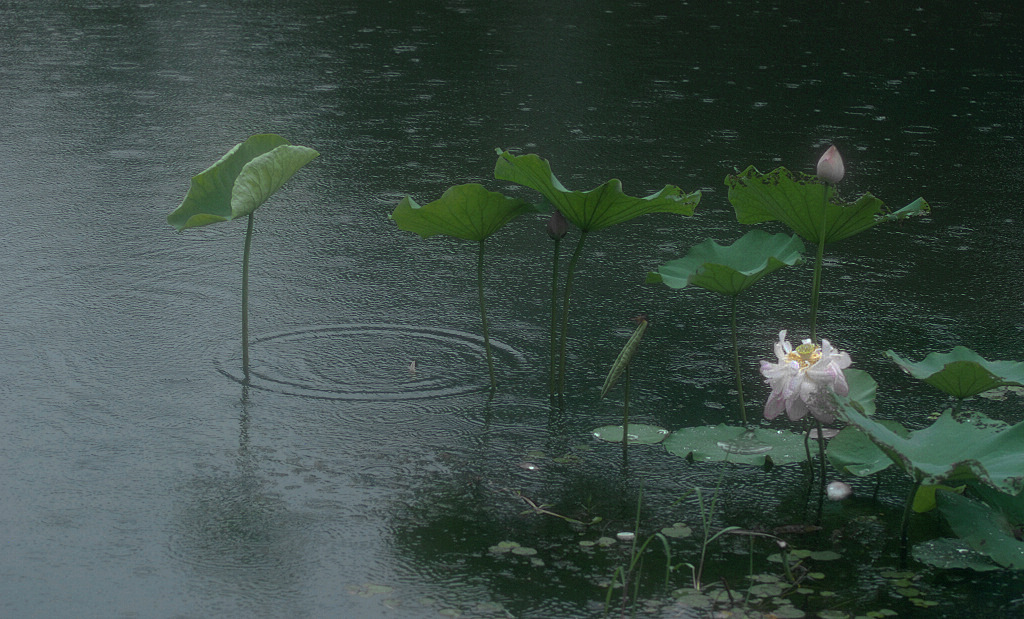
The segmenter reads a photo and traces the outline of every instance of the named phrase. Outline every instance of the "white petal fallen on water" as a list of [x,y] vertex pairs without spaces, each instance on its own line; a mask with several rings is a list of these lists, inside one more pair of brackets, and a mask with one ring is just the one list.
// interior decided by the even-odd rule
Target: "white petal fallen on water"
[[414,359],[410,364],[408,368],[409,372],[412,376],[416,374],[416,362]]

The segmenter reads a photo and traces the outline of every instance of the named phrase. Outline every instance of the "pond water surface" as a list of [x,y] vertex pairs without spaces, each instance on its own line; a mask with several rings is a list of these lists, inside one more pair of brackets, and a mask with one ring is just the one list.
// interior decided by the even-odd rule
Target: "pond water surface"
[[[1024,149],[1024,15],[1013,3],[789,2],[526,2],[170,1],[160,2],[10,0],[0,4],[0,100],[3,110],[0,282],[0,614],[9,617],[600,617],[607,583],[628,560],[628,547],[579,545],[634,528],[637,503],[645,536],[676,522],[701,525],[694,487],[721,493],[715,524],[769,530],[812,518],[801,468],[751,469],[692,465],[658,447],[636,447],[625,466],[620,448],[591,440],[592,428],[620,422],[621,394],[597,401],[602,379],[641,311],[653,322],[631,376],[633,420],[669,428],[735,421],[727,305],[709,293],[645,285],[644,274],[709,236],[728,243],[743,233],[725,196],[724,176],[749,165],[811,172],[820,153],[835,142],[848,164],[843,194],[872,192],[897,209],[922,195],[934,207],[931,216],[882,226],[828,249],[822,331],[879,381],[879,414],[920,428],[945,402],[881,357],[887,348],[913,359],[964,344],[990,359],[1024,359],[1022,202]],[[496,392],[486,389],[471,243],[401,233],[387,216],[405,194],[425,204],[454,184],[475,181],[531,200],[537,197],[492,178],[496,147],[538,153],[567,187],[584,190],[618,177],[630,195],[648,195],[668,183],[704,193],[695,216],[652,215],[592,235],[580,261],[570,330],[568,396],[552,405],[546,387],[549,259],[543,216],[516,220],[489,242],[486,286],[498,377]],[[275,132],[322,153],[256,214],[251,277],[252,384],[240,385],[239,290],[243,225],[237,222],[175,234],[166,221],[196,175],[248,135]],[[890,470],[881,480],[852,480],[857,498],[826,511],[826,531],[793,544],[844,553],[843,567],[823,567],[838,601],[807,606],[860,613],[887,607],[909,616],[917,609],[878,574],[896,567],[895,529],[909,480]],[[743,389],[755,414],[768,394],[756,371],[781,329],[805,329],[810,266],[764,281],[740,305],[740,352],[748,369]],[[1015,616],[1022,612],[1024,581],[1013,573],[944,573],[916,564],[917,582],[940,615]],[[704,580],[742,586],[751,558],[765,571],[772,548],[742,539],[714,544]],[[667,595],[690,580],[686,567],[658,586],[664,558],[652,551],[641,582],[646,615],[690,616]],[[916,540],[942,535],[939,519],[923,515],[910,530]],[[982,403],[992,415],[1020,420],[1019,400]],[[673,563],[697,562],[700,547],[692,539],[675,546]],[[530,510],[530,502],[575,520],[603,519],[588,529]],[[536,555],[492,552],[502,540],[535,549]]]

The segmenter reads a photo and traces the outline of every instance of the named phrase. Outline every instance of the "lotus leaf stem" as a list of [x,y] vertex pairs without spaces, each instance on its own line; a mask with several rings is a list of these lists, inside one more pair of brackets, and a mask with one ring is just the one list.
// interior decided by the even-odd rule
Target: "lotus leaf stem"
[[556,391],[557,363],[557,323],[558,319],[557,304],[557,297],[559,266],[559,258],[561,238],[554,238],[555,245],[553,254],[551,296],[551,316],[550,339],[550,359],[549,382],[549,394],[553,396]]
[[742,420],[744,427],[747,427],[747,416],[746,416],[740,364],[738,348],[737,329],[736,314],[737,316],[737,299],[738,295],[731,295],[731,327],[732,343],[734,355],[734,366],[736,377],[736,384],[738,395],[738,402]]
[[477,276],[478,292],[486,357],[491,388],[493,390],[496,386],[494,370],[489,337],[488,326],[484,293],[483,273],[484,255],[484,240],[480,240],[479,245],[477,267]]
[[630,364],[627,364],[625,368],[624,395],[623,431],[623,437],[622,442],[624,457],[626,457],[628,446],[629,403],[630,393]]
[[243,379],[246,384],[249,382],[249,348],[248,325],[248,281],[251,243],[254,224],[254,215],[251,211],[247,217],[247,228],[244,243],[242,269],[242,353]]
[[812,285],[810,324],[810,332],[811,340],[817,342],[816,330],[820,288],[821,284],[821,276],[826,230],[827,209],[828,203],[829,185],[825,185],[822,212],[822,223],[820,235],[818,240],[816,258],[814,269]]
[[907,497],[901,522],[900,533],[900,557],[899,561],[900,569],[903,569],[907,565],[909,523],[915,497],[921,485],[920,479],[915,481]]
[[586,230],[582,230],[579,240],[568,265],[563,300],[560,342],[560,364],[558,384],[558,391],[559,395],[564,393],[566,366],[566,352],[567,326],[573,277],[576,265],[588,233]]

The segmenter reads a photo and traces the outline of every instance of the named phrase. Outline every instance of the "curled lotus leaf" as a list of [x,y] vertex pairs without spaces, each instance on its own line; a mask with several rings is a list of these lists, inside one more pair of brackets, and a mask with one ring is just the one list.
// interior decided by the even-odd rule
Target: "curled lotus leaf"
[[962,399],[1004,386],[1024,386],[1024,363],[1008,361],[987,361],[971,349],[959,345],[949,353],[931,353],[920,362],[914,363],[901,357],[891,350],[884,354],[891,359],[912,376],[925,382],[958,399]]
[[[728,198],[733,206],[740,224],[753,224],[777,220],[783,222],[806,241],[814,243],[832,243],[852,236],[883,222],[929,212],[928,203],[919,198],[896,212],[886,212],[883,202],[868,192],[852,202],[845,202],[838,197],[835,186],[820,182],[817,177],[787,170],[783,166],[765,174],[751,166],[741,173],[727,176],[724,183],[728,186]],[[825,217],[825,234],[822,240],[822,217]]]
[[1024,569],[1024,543],[1018,537],[1022,521],[1013,519],[1013,514],[1001,509],[999,503],[1015,503],[1019,518],[1020,497],[1009,497],[1003,494],[1005,498],[995,504],[978,501],[950,492],[939,492],[936,496],[937,506],[954,532],[974,550],[988,556],[1004,567],[1016,569]]
[[987,423],[982,415],[975,415],[969,420],[957,420],[947,410],[929,427],[911,432],[906,436],[882,423],[865,415],[837,396],[840,406],[837,415],[848,423],[859,428],[895,463],[921,484],[931,485],[960,483],[975,481],[1014,496],[1024,490],[1024,469],[1020,464],[1024,459],[1024,422],[1011,426]]
[[568,220],[584,232],[594,231],[650,213],[674,213],[688,216],[692,215],[701,197],[700,192],[686,193],[676,186],[668,185],[656,193],[642,198],[632,197],[623,193],[621,181],[612,179],[590,191],[571,191],[565,188],[552,172],[548,161],[534,154],[516,156],[497,148],[498,157],[494,173],[496,179],[510,181],[536,190]]
[[682,258],[670,261],[648,274],[647,283],[661,282],[670,287],[678,289],[693,285],[729,296],[737,295],[770,273],[785,266],[791,266],[801,262],[804,246],[799,237],[782,234],[770,234],[761,230],[752,230],[731,245],[723,247],[710,238],[695,246]]
[[389,216],[401,229],[415,233],[425,238],[437,235],[447,235],[471,241],[483,241],[511,220],[520,215],[536,211],[536,207],[528,202],[488,190],[481,185],[472,183],[452,186],[437,200],[421,206],[407,195]]
[[249,215],[261,205],[301,168],[318,156],[317,151],[307,147],[293,145],[281,136],[273,134],[258,134],[235,146],[213,165],[191,179],[190,188],[182,203],[168,215],[167,221],[179,231]]

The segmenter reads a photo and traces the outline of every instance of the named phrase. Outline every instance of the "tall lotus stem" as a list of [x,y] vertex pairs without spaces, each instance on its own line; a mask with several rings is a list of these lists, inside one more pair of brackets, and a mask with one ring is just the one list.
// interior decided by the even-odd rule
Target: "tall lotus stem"
[[624,385],[624,402],[623,425],[623,437],[622,442],[624,459],[627,457],[628,447],[629,404],[630,392],[630,365],[627,364],[624,371],[625,372]]
[[477,273],[478,292],[486,356],[488,367],[491,389],[496,387],[495,377],[490,345],[484,293],[483,273],[484,255],[484,239],[479,242]]
[[242,355],[243,377],[244,382],[248,384],[249,378],[249,348],[248,325],[248,283],[249,265],[251,242],[254,224],[254,217],[253,213],[249,213],[247,217],[247,228],[244,242],[242,272]]
[[921,484],[920,479],[915,481],[907,497],[901,522],[900,537],[900,559],[899,563],[901,569],[906,566],[909,542],[909,523],[915,497]]
[[572,280],[576,264],[588,233],[586,230],[582,230],[580,237],[568,266],[563,300],[561,330],[560,339],[560,364],[558,384],[558,390],[559,395],[563,394],[564,390],[566,366],[566,344],[567,326],[572,286]]
[[833,144],[822,156],[817,163],[816,172],[818,177],[825,185],[823,194],[822,223],[817,250],[817,255],[812,286],[812,293],[810,327],[811,339],[817,341],[816,330],[816,324],[821,276],[821,270],[826,234],[827,209],[829,202],[829,188],[838,183],[843,177],[845,173],[844,163],[840,154]]
[[736,313],[737,315],[737,299],[738,295],[731,295],[731,325],[732,343],[734,355],[734,365],[736,377],[736,384],[738,395],[739,408],[744,427],[747,427],[747,421],[742,384],[742,378],[738,349]]
[[557,323],[558,319],[557,304],[558,275],[559,269],[560,238],[554,238],[554,247],[552,267],[551,302],[550,350],[549,390],[549,394],[553,395],[556,391],[557,347]]
[[818,507],[816,525],[820,525],[822,517],[823,503],[826,492],[826,469],[825,440],[821,421],[816,417],[814,417],[814,422],[818,433],[819,449],[820,473],[818,503]]

